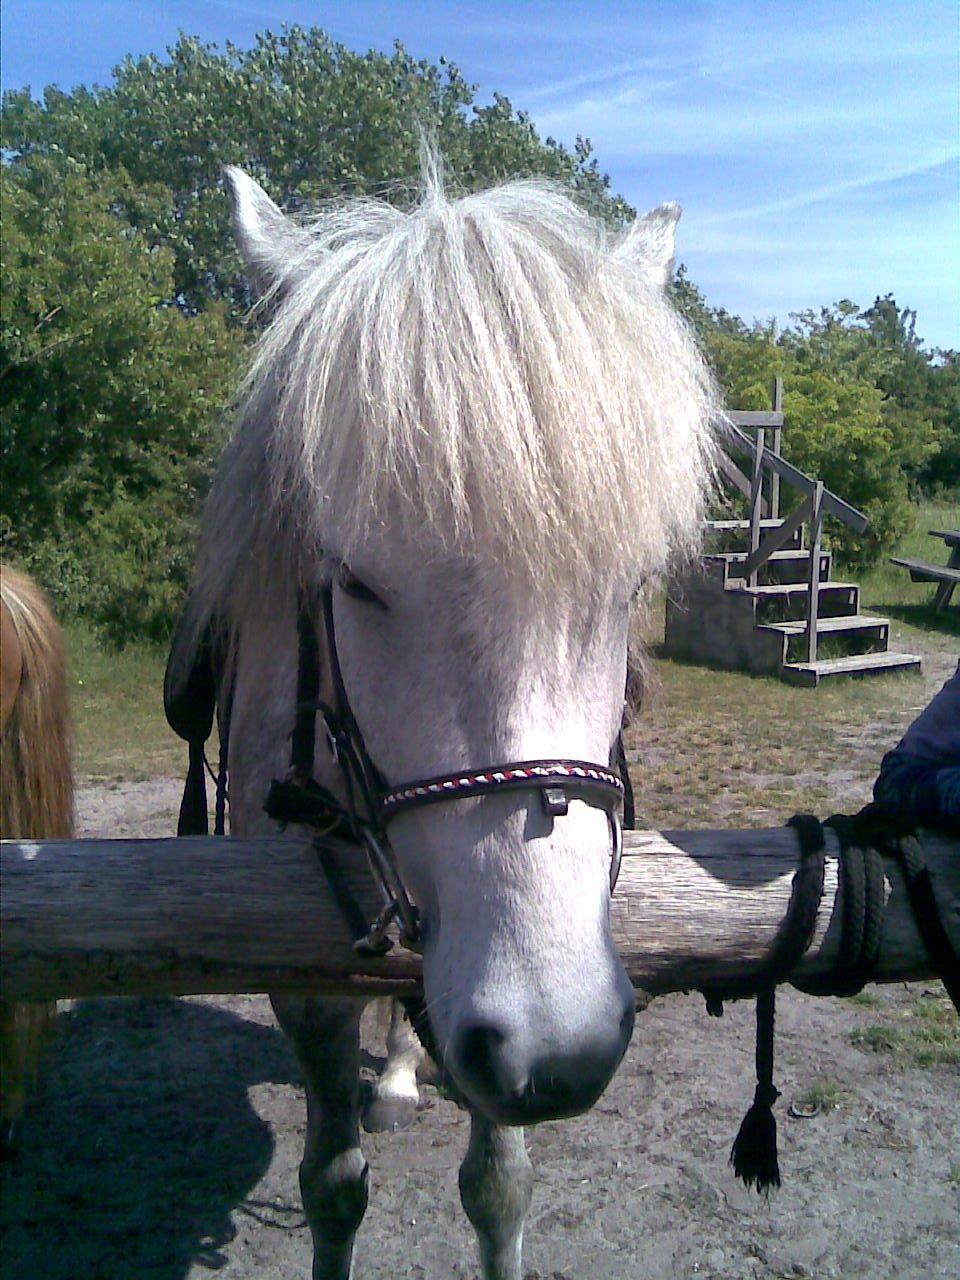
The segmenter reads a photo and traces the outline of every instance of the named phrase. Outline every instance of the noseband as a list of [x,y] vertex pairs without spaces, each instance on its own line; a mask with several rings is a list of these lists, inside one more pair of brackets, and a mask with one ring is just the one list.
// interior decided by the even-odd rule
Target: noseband
[[[607,812],[612,842],[610,888],[612,893],[618,877],[622,851],[621,811],[627,826],[633,826],[633,801],[620,737],[615,743],[611,768],[579,760],[551,759],[513,762],[390,785],[373,762],[351,708],[342,677],[335,635],[332,583],[326,583],[320,594],[326,664],[332,690],[332,705],[320,698],[321,658],[313,612],[305,592],[300,596],[297,621],[298,643],[297,709],[292,738],[290,770],[285,780],[272,782],[264,808],[268,815],[284,823],[293,822],[314,828],[319,834],[347,839],[366,848],[370,866],[384,897],[384,908],[366,934],[354,945],[363,954],[381,954],[392,946],[386,928],[396,918],[404,945],[419,950],[421,935],[418,913],[403,884],[386,827],[398,815],[418,807],[483,796],[500,791],[537,790],[544,813],[552,818],[566,815],[572,798]],[[340,770],[345,796],[343,803],[313,779],[316,715],[320,713],[333,760]]]

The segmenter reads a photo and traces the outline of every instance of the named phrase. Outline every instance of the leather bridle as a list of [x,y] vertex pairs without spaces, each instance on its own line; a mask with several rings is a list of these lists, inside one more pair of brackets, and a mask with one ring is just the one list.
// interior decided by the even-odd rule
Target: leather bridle
[[[319,835],[339,837],[363,846],[384,899],[383,911],[354,946],[364,954],[381,954],[392,946],[386,928],[396,919],[404,945],[417,951],[421,943],[419,915],[401,879],[386,825],[399,814],[418,807],[476,797],[503,790],[536,790],[545,813],[552,817],[565,816],[572,798],[606,811],[611,833],[610,890],[615,888],[622,854],[622,825],[633,827],[633,799],[620,735],[615,742],[610,767],[569,759],[514,761],[390,786],[371,758],[349,702],[338,658],[331,581],[318,593],[331,702],[320,698],[321,658],[314,607],[308,592],[301,592],[298,603],[298,662],[296,715],[292,737],[290,769],[285,779],[272,782],[264,808],[268,815],[284,823],[294,822],[313,828]],[[333,760],[339,769],[346,801],[342,802],[313,778],[316,714],[321,716]]]

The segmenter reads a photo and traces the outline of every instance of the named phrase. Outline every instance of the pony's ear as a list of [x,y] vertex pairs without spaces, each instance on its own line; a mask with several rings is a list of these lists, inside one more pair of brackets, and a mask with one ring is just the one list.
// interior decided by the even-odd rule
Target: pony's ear
[[234,230],[238,248],[245,265],[248,279],[255,292],[261,296],[275,290],[296,271],[302,254],[310,242],[309,233],[289,220],[256,181],[238,167],[226,166],[223,171],[225,186],[231,202]]
[[654,286],[664,288],[671,278],[675,247],[675,229],[681,214],[681,207],[672,201],[660,205],[642,217],[638,217],[627,229],[614,249],[615,256],[633,262]]

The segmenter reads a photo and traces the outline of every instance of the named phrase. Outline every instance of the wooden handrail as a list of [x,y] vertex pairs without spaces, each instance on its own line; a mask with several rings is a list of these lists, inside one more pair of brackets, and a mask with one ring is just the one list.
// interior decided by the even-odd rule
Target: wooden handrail
[[811,664],[816,663],[818,639],[817,629],[820,577],[820,551],[825,490],[822,481],[817,480],[811,495],[810,536],[808,574],[808,590],[806,606],[805,635],[807,662]]
[[[766,449],[763,455],[763,468],[775,471],[784,481],[805,494],[813,493],[817,482],[780,456]],[[823,494],[823,513],[833,516],[858,533],[864,532],[869,523],[867,516],[824,487]],[[723,433],[726,439],[749,455],[754,453],[754,442],[725,415],[723,422]]]
[[[750,480],[736,465],[726,452],[721,450],[718,456],[718,465],[725,476],[743,496],[749,498],[751,491]],[[768,504],[765,498],[762,503],[764,516],[768,515]]]

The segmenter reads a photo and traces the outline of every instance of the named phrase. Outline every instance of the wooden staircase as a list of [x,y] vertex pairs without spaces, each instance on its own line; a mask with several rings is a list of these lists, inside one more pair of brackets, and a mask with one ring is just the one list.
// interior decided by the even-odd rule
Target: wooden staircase
[[[749,502],[750,518],[708,521],[703,563],[667,590],[665,652],[709,664],[777,674],[795,684],[814,686],[827,676],[876,674],[897,670],[920,670],[920,657],[888,652],[889,620],[861,613],[858,584],[831,580],[832,555],[821,546],[822,519],[827,513],[862,533],[867,518],[781,457],[780,444],[783,422],[781,381],[775,382],[773,408],[768,412],[733,412],[726,414],[726,450],[720,455],[721,473]],[[804,496],[790,515],[780,517],[780,488],[783,481]],[[744,454],[751,459],[750,474],[740,470],[730,453]]]
[[[782,678],[794,684],[815,685],[828,676],[877,674],[894,670],[920,670],[920,657],[888,651],[890,620],[861,612],[858,583],[831,580],[832,557],[830,551],[818,551],[816,638],[816,657],[809,659],[807,611],[809,600],[810,550],[804,546],[804,531],[801,525],[791,536],[787,546],[771,554],[757,572],[758,581],[751,586],[743,572],[750,552],[737,544],[749,539],[749,520],[708,522],[706,563],[716,565],[729,608],[748,615],[764,651],[760,661],[764,670],[777,669]],[[769,519],[762,522],[767,530],[783,528],[784,521]]]

